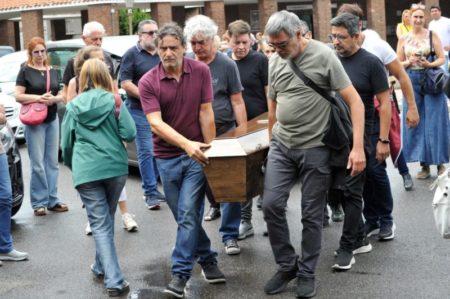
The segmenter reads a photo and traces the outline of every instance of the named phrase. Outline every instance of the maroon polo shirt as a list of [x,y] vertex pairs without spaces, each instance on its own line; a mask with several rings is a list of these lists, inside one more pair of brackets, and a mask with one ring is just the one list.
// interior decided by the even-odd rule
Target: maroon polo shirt
[[[138,86],[142,105],[145,115],[154,112],[160,111],[162,116],[162,120],[183,136],[190,140],[194,141],[203,142],[203,136],[201,130],[199,119],[200,107],[202,103],[209,103],[213,101],[213,93],[210,70],[206,64],[187,58],[183,58],[183,72],[178,83],[174,78],[168,77],[161,63],[157,66],[146,73],[140,80]],[[168,143],[157,135],[153,133],[154,157],[166,159],[175,157],[185,153],[182,149]]]

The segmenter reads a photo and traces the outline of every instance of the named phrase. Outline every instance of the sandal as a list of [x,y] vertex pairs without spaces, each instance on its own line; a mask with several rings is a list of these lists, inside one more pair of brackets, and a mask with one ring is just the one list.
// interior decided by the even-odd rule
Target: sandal
[[67,212],[68,210],[68,206],[66,204],[62,203],[57,203],[54,207],[50,208],[48,208],[49,211],[56,212]]
[[37,216],[44,216],[46,215],[46,211],[45,208],[41,207],[40,208],[34,209],[34,215]]

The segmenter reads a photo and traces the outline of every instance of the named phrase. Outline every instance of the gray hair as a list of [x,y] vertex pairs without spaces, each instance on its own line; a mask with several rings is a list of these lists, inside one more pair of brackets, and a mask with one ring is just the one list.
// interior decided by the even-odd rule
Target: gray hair
[[360,32],[359,25],[359,18],[356,16],[352,14],[348,13],[342,13],[331,20],[331,26],[339,27],[343,27],[347,29],[347,30],[351,37]]
[[308,25],[305,21],[300,19],[300,23],[301,23],[300,27],[302,32],[302,35],[304,35],[309,32],[310,32],[309,26]]
[[96,21],[92,21],[85,24],[83,28],[83,34],[81,34],[85,37],[89,37],[94,32],[100,32],[104,35],[105,34],[105,30],[104,26],[100,23]]
[[218,31],[218,27],[214,21],[210,18],[206,16],[202,15],[196,15],[187,20],[184,30],[184,33],[188,42],[191,42],[192,37],[200,33],[204,35],[208,39],[213,40],[216,35]]
[[144,21],[140,21],[138,25],[137,32],[139,33],[143,32],[143,28],[145,25],[152,24],[157,26],[157,22],[153,20],[142,20]]
[[164,37],[168,36],[172,36],[180,41],[183,47],[187,46],[186,45],[186,40],[184,36],[183,31],[180,26],[176,23],[174,22],[170,22],[172,23],[167,23],[162,27],[159,29],[155,40],[155,45],[158,47],[159,44]]
[[301,21],[297,15],[291,12],[284,10],[272,14],[267,23],[265,29],[265,35],[277,35],[284,31],[291,39],[300,29],[302,25]]

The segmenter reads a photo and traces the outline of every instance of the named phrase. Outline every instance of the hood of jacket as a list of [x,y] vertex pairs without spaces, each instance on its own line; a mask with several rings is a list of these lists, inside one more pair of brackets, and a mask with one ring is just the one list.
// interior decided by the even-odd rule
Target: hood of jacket
[[74,118],[82,125],[90,129],[96,128],[106,120],[115,110],[115,103],[113,94],[102,89],[93,89],[82,93],[73,100],[67,105],[67,113],[71,113]]

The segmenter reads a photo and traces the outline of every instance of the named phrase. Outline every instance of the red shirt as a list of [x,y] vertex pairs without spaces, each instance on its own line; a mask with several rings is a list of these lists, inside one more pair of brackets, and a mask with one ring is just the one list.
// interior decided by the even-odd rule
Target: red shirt
[[[153,112],[160,111],[162,116],[162,120],[183,136],[190,140],[203,142],[203,136],[201,130],[199,119],[200,106],[204,103],[209,103],[213,101],[213,93],[210,70],[206,64],[187,58],[183,58],[183,72],[178,83],[174,78],[168,77],[161,63],[156,67],[147,72],[140,80],[138,86],[143,110],[146,115]],[[182,149],[166,142],[157,135],[153,133],[154,157],[166,159],[175,157],[186,153]]]

